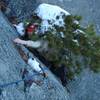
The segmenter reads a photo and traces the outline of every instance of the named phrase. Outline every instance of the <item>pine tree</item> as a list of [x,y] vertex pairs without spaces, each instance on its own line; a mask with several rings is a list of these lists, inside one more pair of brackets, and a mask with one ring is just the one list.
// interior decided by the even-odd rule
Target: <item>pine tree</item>
[[[86,68],[86,66],[89,66],[90,69],[96,72],[100,71],[100,36],[96,36],[95,30],[93,25],[89,25],[89,26],[85,28],[80,26],[81,25],[76,23],[73,21],[78,21],[80,22],[82,18],[81,16],[75,16],[69,15],[71,16],[66,16],[64,19],[65,24],[64,27],[60,27],[56,25],[54,25],[54,27],[56,31],[56,33],[52,30],[46,33],[45,38],[45,39],[49,41],[49,47],[51,50],[52,51],[45,54],[44,53],[44,57],[50,61],[51,61],[58,64],[65,64],[69,71],[68,76],[69,74],[69,78],[72,78],[75,74],[79,74],[82,70],[83,69]],[[80,57],[81,59],[83,56],[84,60],[82,61],[80,61]],[[64,35],[64,37],[61,36],[61,31]],[[76,32],[74,32],[78,29],[80,31]],[[83,62],[84,64],[84,68],[83,67]]]

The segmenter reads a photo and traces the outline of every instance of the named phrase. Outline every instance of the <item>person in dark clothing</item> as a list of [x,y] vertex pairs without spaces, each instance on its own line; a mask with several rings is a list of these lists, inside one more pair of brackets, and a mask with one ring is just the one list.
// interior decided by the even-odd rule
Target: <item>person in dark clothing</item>
[[26,25],[25,31],[25,35],[20,38],[26,40],[31,40],[33,34],[36,34],[34,32],[37,30],[38,26],[38,24],[36,23],[30,23],[27,27]]

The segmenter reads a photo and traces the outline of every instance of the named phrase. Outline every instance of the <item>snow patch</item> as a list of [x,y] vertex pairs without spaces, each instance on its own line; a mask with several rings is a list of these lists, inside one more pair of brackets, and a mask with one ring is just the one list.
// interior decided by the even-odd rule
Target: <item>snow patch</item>
[[61,37],[64,38],[65,38],[65,36],[63,32],[60,32]]
[[40,4],[38,8],[37,7],[36,11],[39,17],[43,19],[44,20],[49,20],[54,19],[55,20],[57,16],[61,14],[62,13],[64,13],[66,15],[71,15],[69,13],[58,6],[54,5],[46,4]]
[[78,40],[73,39],[72,41],[75,42],[78,47],[79,45],[79,44]]
[[85,32],[79,29],[78,29],[74,31],[74,33],[79,34],[79,33],[86,34]]
[[79,25],[79,21],[75,20],[74,19],[74,23],[77,25]]
[[39,6],[35,11],[35,12],[37,15],[38,16],[42,19],[42,21],[41,25],[42,31],[47,31],[48,29],[52,29],[53,24],[54,25],[63,26],[64,25],[63,16],[67,16],[70,15],[68,12],[58,6],[54,5],[47,4],[43,3],[44,4],[40,4]]

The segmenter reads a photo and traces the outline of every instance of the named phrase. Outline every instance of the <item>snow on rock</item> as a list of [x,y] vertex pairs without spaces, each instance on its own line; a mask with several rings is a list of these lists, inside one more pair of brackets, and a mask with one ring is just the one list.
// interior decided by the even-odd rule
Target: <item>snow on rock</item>
[[66,11],[57,6],[48,4],[40,4],[40,5],[37,9],[36,11],[39,17],[40,17],[44,20],[47,20],[56,19],[56,17],[62,13],[66,14],[67,15],[71,15]]
[[42,20],[41,27],[43,28],[41,28],[43,32],[49,30],[47,29],[52,28],[53,25],[57,25],[62,26],[64,25],[63,18],[63,16],[67,16],[70,15],[68,12],[58,6],[54,5],[47,4],[43,3],[44,4],[40,4],[39,6],[35,11],[35,12]]
[[65,36],[63,32],[60,32],[61,37],[64,38],[65,38]]
[[85,35],[86,33],[83,31],[79,29],[78,29],[73,32],[77,34],[81,33]]
[[73,39],[72,41],[75,42],[78,47],[79,45],[79,44],[78,40]]
[[79,25],[79,21],[75,20],[74,19],[74,23],[77,25]]

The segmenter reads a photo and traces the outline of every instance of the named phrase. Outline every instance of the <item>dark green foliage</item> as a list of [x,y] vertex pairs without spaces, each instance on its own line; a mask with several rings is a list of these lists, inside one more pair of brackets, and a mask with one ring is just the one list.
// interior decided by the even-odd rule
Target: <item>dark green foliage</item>
[[100,70],[100,36],[96,36],[92,37],[93,41],[92,40],[93,44],[92,42],[93,46],[93,51],[91,56],[91,60],[90,64],[92,69],[97,72],[99,72]]
[[37,23],[41,24],[41,20],[42,21],[35,13],[29,17],[31,18],[29,19],[25,19],[24,22],[25,27],[27,27],[27,25],[29,25],[31,23]]
[[36,16],[38,15],[34,13],[31,17],[32,17],[31,23],[32,22],[36,22],[34,23],[38,22],[36,23],[41,23],[42,19],[39,18],[41,17]]
[[[87,66],[91,69],[96,72],[100,71],[100,37],[98,36],[96,36],[93,25],[91,25],[86,28],[82,27],[78,24],[74,23],[74,20],[76,20],[80,21],[82,19],[81,16],[74,16],[70,15],[66,17],[65,16],[64,23],[65,21],[65,25],[64,27],[60,27],[55,25],[54,26],[56,30],[56,33],[52,32],[54,31],[52,30],[46,33],[45,38],[45,39],[49,41],[49,45],[50,51],[48,53],[44,54],[44,57],[50,61],[51,61],[57,64],[65,64],[69,71],[68,74],[69,79],[71,79],[73,78],[75,74],[79,74],[82,70],[83,69],[87,67]],[[84,33],[80,32],[77,33],[73,32],[77,30],[78,29],[84,31]],[[80,58],[76,59],[79,56],[84,58],[84,60],[80,61]],[[64,34],[64,38],[61,37],[60,32],[63,32]],[[84,68],[82,68],[83,66],[83,62],[84,64]],[[59,19],[58,15],[57,18],[58,19]]]
[[89,36],[93,36],[97,34],[96,33],[94,29],[94,25],[90,24],[92,25],[90,25],[85,29],[84,30]]
[[76,15],[72,17],[78,21],[81,21],[82,20],[82,16],[78,16]]
[[33,32],[33,37],[32,35],[31,40],[35,41],[39,39],[40,39],[40,37],[34,33]]
[[[93,25],[91,25],[86,28],[81,27],[81,26],[74,23],[72,22],[75,20],[81,21],[81,17],[79,16],[74,16],[70,15],[65,18],[65,29],[61,28],[62,27],[55,26],[55,27],[57,31],[58,32],[62,32],[60,31],[64,32],[65,38],[61,39],[59,37],[55,36],[54,37],[53,33],[51,37],[50,35],[48,40],[50,41],[50,47],[54,48],[58,51],[57,53],[53,53],[53,56],[56,55],[57,55],[58,59],[57,59],[59,63],[63,63],[68,67],[69,71],[69,78],[73,78],[71,77],[75,75],[76,74],[74,73],[79,74],[83,68],[82,67],[81,63],[77,61],[76,62],[74,58],[73,60],[73,56],[74,54],[77,58],[77,56],[80,55],[84,57],[88,57],[88,59],[92,59],[90,61],[88,60],[87,62],[83,61],[81,61],[88,65],[88,63],[90,67],[93,71],[97,71],[96,72],[100,70],[100,46],[99,48],[100,44],[100,37],[98,37],[98,40],[95,34],[94,28]],[[69,58],[69,59],[66,60],[64,57],[64,54],[61,55],[61,51],[65,48],[69,50],[71,54]],[[84,34],[80,32],[79,33],[79,34],[72,33],[77,29],[83,30],[85,34]],[[71,40],[75,40],[73,39],[77,40],[79,45],[78,44]],[[75,67],[73,62],[73,61],[75,61]],[[52,61],[53,60],[54,60],[55,57],[53,57]],[[74,69],[74,72],[71,70]],[[60,56],[60,60],[59,58],[59,54]]]
[[[64,18],[66,19],[64,20],[66,29],[67,32],[71,32],[75,31],[75,30],[80,28],[80,25],[73,22],[76,20],[79,21],[73,17],[75,16],[70,15]],[[77,17],[78,17],[78,16],[77,15]]]

